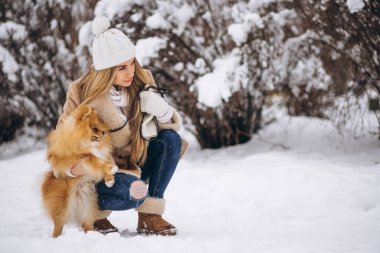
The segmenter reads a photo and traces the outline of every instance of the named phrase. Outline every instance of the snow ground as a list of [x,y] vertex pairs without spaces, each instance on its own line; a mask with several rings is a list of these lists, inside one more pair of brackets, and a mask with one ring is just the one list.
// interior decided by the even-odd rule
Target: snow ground
[[[102,235],[95,232],[83,233],[74,226],[65,226],[64,235],[57,239],[50,238],[52,224],[42,211],[39,193],[39,179],[48,166],[44,158],[46,150],[40,150],[14,158],[0,161],[3,182],[0,186],[0,195],[2,224],[0,228],[0,253],[24,252],[53,253],[68,252],[220,252],[313,252],[376,253],[380,252],[380,144],[376,137],[363,137],[357,140],[339,136],[328,122],[300,117],[283,119],[270,125],[247,144],[218,150],[199,151],[194,145],[180,163],[172,182],[167,191],[167,210],[164,216],[179,228],[179,235],[171,238],[151,236],[122,237],[117,234]],[[135,211],[112,212],[110,219],[120,230],[135,231],[137,220]]]

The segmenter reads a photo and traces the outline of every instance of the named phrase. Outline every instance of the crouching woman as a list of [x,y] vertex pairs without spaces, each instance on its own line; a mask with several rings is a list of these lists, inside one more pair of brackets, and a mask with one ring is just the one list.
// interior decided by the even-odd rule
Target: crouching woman
[[[186,142],[180,138],[177,132],[181,125],[181,119],[177,111],[165,101],[163,97],[154,89],[155,83],[150,71],[142,68],[135,58],[136,52],[135,46],[124,33],[115,28],[109,29],[110,22],[103,16],[92,21],[92,26],[95,36],[92,47],[93,67],[79,79],[70,84],[62,114],[58,121],[57,128],[80,103],[86,103],[97,110],[99,118],[106,123],[110,130],[111,139],[114,150],[113,156],[116,163],[119,167],[119,171],[115,176],[115,183],[110,189],[105,185],[103,180],[96,185],[100,215],[94,225],[94,229],[103,233],[114,232],[118,229],[112,225],[107,218],[111,211],[127,210],[134,208],[138,213],[137,233],[164,235],[176,235],[177,229],[162,217],[165,209],[165,201],[164,196],[166,189],[170,182],[180,157],[186,148]],[[84,159],[68,168],[67,175],[72,177],[81,176],[86,171],[82,168]]]

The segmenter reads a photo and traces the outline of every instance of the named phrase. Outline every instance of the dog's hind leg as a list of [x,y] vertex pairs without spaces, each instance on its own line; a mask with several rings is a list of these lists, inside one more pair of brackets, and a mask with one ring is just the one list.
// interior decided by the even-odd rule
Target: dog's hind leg
[[59,219],[55,219],[54,222],[54,229],[52,235],[53,238],[56,238],[62,234],[62,230],[63,230],[64,223],[63,221]]
[[94,221],[92,220],[90,221],[86,221],[81,224],[81,226],[84,231],[85,232],[87,233],[89,231],[94,230],[93,225]]
[[[56,199],[56,204],[52,210],[51,211],[50,216],[52,219],[54,224],[54,228],[52,236],[54,238],[56,238],[62,234],[63,227],[66,222],[68,221],[67,210],[66,205],[65,207],[64,203],[57,204],[60,199]],[[66,200],[62,201],[65,202]]]
[[92,230],[94,230],[93,225],[97,218],[98,208],[97,200],[97,196],[94,182],[90,181],[83,184],[81,189],[77,191],[79,192],[77,196],[80,200],[77,204],[77,223],[81,225],[82,229],[86,232]]
[[[96,220],[96,216],[93,214],[96,212],[91,212],[89,211],[84,219],[82,219],[81,226],[84,231],[85,232],[87,233],[89,231],[94,230],[94,226],[93,225]],[[93,211],[97,210],[97,207],[94,206],[92,210]]]

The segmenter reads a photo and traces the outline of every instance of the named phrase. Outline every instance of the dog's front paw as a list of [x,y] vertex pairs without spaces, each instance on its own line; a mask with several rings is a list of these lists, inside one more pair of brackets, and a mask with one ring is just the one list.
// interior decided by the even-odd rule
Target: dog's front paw
[[119,169],[117,165],[114,165],[111,169],[111,174],[115,174],[118,170]]
[[110,188],[114,185],[115,181],[114,179],[114,178],[107,181],[105,181],[106,186]]

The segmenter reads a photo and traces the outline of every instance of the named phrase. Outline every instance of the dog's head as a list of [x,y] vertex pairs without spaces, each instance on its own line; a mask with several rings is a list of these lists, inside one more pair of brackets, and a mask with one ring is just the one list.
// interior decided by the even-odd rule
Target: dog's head
[[92,108],[87,105],[80,105],[73,113],[72,115],[74,118],[76,122],[76,126],[80,128],[80,130],[84,136],[87,140],[91,139],[91,141],[98,141],[102,139],[108,130],[105,124],[97,117],[97,113],[95,109]]

